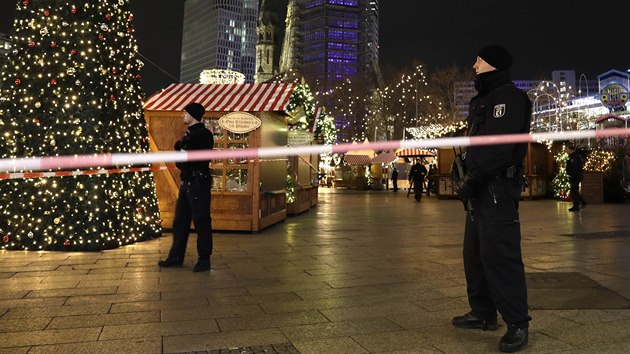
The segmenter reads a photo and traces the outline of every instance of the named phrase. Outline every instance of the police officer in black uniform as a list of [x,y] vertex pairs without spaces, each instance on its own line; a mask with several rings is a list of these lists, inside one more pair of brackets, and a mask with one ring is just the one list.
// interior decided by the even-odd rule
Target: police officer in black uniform
[[[465,175],[456,181],[458,195],[471,210],[467,213],[463,254],[468,296],[471,312],[452,319],[454,327],[471,329],[497,330],[497,310],[507,325],[507,331],[498,344],[502,352],[515,352],[526,346],[528,339],[528,324],[531,319],[528,312],[526,281],[521,252],[521,238],[518,207],[523,181],[523,164],[527,151],[527,144],[503,144],[468,147],[465,158]],[[531,116],[531,103],[526,94],[514,85],[507,71],[513,59],[504,47],[494,45],[483,48],[479,53],[473,67],[477,75],[475,82],[478,93],[470,102],[467,122],[469,135],[474,136],[529,133]]]
[[[179,191],[173,225],[173,243],[167,258],[158,262],[161,267],[182,266],[189,236],[191,219],[193,221],[197,237],[198,260],[193,268],[193,272],[199,272],[211,270],[210,258],[212,251],[212,235],[210,210],[212,178],[209,167],[209,161],[177,162],[182,182]],[[174,147],[176,151],[203,150],[212,149],[214,144],[213,135],[200,121],[204,117],[205,109],[200,103],[191,103],[184,107],[183,122],[188,126],[188,130],[181,140],[177,141]]]
[[423,188],[424,179],[427,174],[427,170],[425,166],[421,162],[420,158],[417,158],[415,164],[411,169],[409,175],[409,182],[413,181],[413,187],[415,194],[415,201],[420,202],[422,198]]

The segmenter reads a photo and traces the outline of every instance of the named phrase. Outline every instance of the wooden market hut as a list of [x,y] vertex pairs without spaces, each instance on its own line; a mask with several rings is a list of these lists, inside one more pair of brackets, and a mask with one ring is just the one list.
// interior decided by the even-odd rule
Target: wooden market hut
[[[214,133],[215,149],[236,149],[278,147],[287,145],[287,121],[284,113],[296,84],[236,84],[222,85],[190,84],[173,84],[150,97],[144,104],[145,116],[149,130],[151,151],[172,151],[175,142],[181,138],[187,128],[182,122],[182,112],[185,105],[191,102],[201,103],[207,110],[202,122]],[[235,159],[211,160],[211,168],[213,180],[211,209],[212,225],[214,230],[258,231],[285,219],[287,214],[286,197],[287,160],[283,158],[261,160]],[[164,227],[171,228],[180,181],[178,170],[169,169],[154,173],[160,209]],[[219,123],[219,119],[231,115],[229,120]],[[241,131],[243,125],[251,127],[251,131]]]

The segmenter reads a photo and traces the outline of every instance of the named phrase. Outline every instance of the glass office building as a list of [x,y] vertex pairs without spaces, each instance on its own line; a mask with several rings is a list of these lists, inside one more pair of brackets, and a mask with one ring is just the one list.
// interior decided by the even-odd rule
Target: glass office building
[[378,62],[378,0],[302,0],[300,17],[301,21],[301,72],[317,90],[328,90],[341,80],[347,78],[351,79],[361,76],[369,80],[373,79]]
[[256,51],[255,47],[257,39],[256,27],[258,16],[258,0],[186,0],[184,14],[180,79],[181,83],[195,83],[199,82],[200,73],[206,69],[227,69],[236,71],[244,74],[248,83],[253,82],[256,69],[256,63],[255,59]]

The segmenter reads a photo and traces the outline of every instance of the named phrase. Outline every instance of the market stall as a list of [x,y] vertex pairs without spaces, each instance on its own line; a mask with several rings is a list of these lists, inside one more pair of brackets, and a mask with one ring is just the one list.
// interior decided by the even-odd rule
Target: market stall
[[[182,108],[192,101],[201,103],[207,110],[202,122],[214,133],[215,149],[237,149],[287,146],[287,124],[284,111],[296,84],[244,84],[226,85],[174,84],[150,97],[145,103],[145,116],[149,129],[151,151],[171,151],[176,140],[180,139],[187,127],[182,122]],[[257,231],[285,219],[287,214],[286,199],[287,159],[283,158],[260,160],[237,159],[232,158],[211,161],[213,180],[211,210],[213,230]],[[154,173],[163,226],[171,228],[180,180],[178,170],[171,169]]]

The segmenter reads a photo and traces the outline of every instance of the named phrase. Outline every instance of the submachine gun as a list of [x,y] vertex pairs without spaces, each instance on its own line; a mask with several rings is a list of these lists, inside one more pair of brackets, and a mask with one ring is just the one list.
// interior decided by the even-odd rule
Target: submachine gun
[[[451,167],[451,176],[455,184],[459,184],[459,181],[463,180],[466,174],[464,161],[465,157],[465,152],[462,151],[461,146],[459,149],[459,154],[453,146],[454,157],[454,161]],[[471,220],[474,220],[474,210],[471,199],[466,200],[462,200],[465,209],[469,215]]]

